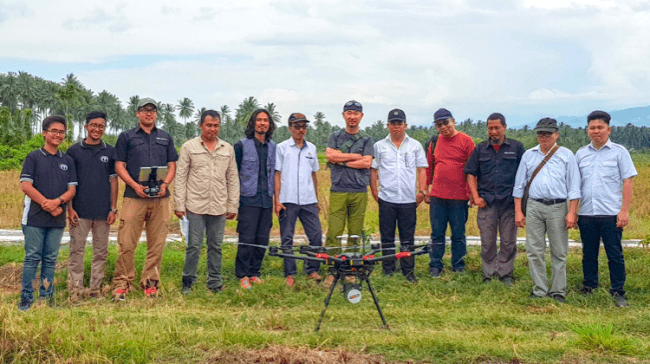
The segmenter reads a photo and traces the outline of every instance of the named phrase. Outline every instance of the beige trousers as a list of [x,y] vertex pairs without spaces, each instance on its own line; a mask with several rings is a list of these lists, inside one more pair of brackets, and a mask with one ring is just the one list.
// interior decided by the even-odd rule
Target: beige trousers
[[167,225],[169,216],[168,198],[154,198],[150,199],[124,198],[120,219],[118,234],[118,242],[119,254],[116,263],[113,281],[114,289],[127,289],[132,285],[136,275],[135,262],[135,251],[143,229],[146,228],[147,248],[147,253],[141,277],[140,284],[141,288],[157,287],[160,279],[160,268],[168,229]]
[[93,256],[92,261],[89,287],[91,291],[99,291],[105,274],[105,266],[107,261],[110,226],[105,220],[94,219],[84,219],[80,218],[77,226],[70,225],[70,252],[68,262],[68,287],[71,292],[84,288],[84,256],[88,233],[92,231],[92,238]]

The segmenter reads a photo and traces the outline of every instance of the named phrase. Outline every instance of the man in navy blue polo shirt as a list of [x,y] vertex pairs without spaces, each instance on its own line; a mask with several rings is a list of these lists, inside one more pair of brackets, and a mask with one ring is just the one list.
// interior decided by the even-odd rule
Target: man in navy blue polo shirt
[[40,298],[48,300],[52,305],[54,290],[53,283],[56,263],[62,235],[66,224],[65,211],[66,205],[75,195],[77,179],[74,160],[57,149],[65,137],[66,129],[66,119],[60,116],[50,116],[44,120],[42,126],[45,146],[28,154],[24,162],[20,178],[22,190],[25,194],[22,228],[25,238],[25,255],[22,274],[22,288],[19,309],[24,312],[32,306],[34,289],[32,283],[36,276],[38,266],[41,262],[41,284],[39,290]]
[[70,255],[68,261],[68,286],[70,293],[70,297],[73,302],[79,300],[83,292],[84,260],[85,247],[88,234],[92,229],[93,243],[93,256],[89,289],[91,297],[96,298],[100,295],[101,284],[104,278],[105,266],[107,258],[110,227],[115,221],[117,210],[118,181],[115,171],[115,149],[101,140],[106,126],[106,113],[97,111],[87,114],[85,127],[87,134],[85,140],[70,147],[66,153],[74,160],[79,182],[76,195],[69,206],[68,219],[70,223]]
[[[175,175],[178,156],[171,136],[166,132],[156,127],[157,109],[155,100],[143,97],[138,104],[136,115],[139,120],[137,127],[121,133],[115,146],[117,158],[115,169],[117,174],[126,184],[118,233],[119,254],[116,264],[113,281],[114,288],[113,295],[116,300],[124,300],[135,277],[136,272],[135,268],[134,253],[143,229],[143,224],[146,223],[147,246],[147,254],[140,280],[140,285],[148,297],[157,297],[162,256],[168,229],[169,210],[168,201],[169,194],[168,187]],[[151,197],[145,193],[146,186],[138,182],[141,167],[156,167],[159,166],[168,166],[168,171],[160,187],[159,196]]]
[[[512,196],[517,168],[525,151],[522,143],[505,137],[507,127],[504,116],[499,113],[492,113],[487,120],[487,126],[489,139],[479,144],[474,150],[466,164],[464,171],[467,177],[473,203],[478,206],[477,221],[481,236],[481,253],[484,282],[490,281],[494,277],[500,279],[505,285],[510,286],[513,280],[512,276],[516,254],[516,243],[517,227],[514,220],[514,200]],[[500,248],[497,252],[497,232],[500,232]]]

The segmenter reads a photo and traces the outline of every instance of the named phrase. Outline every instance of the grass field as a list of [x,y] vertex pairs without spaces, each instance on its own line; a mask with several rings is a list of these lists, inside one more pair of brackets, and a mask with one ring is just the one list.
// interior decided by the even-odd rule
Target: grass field
[[[615,308],[609,294],[609,280],[605,253],[601,250],[601,288],[588,297],[580,294],[582,275],[580,250],[571,250],[567,264],[568,293],[566,305],[547,298],[539,300],[528,299],[532,284],[523,247],[519,247],[515,268],[516,284],[508,289],[499,282],[481,283],[480,249],[469,247],[466,261],[468,270],[463,275],[446,271],[439,280],[427,276],[428,257],[418,257],[416,269],[419,284],[409,285],[402,276],[384,277],[377,271],[371,277],[391,330],[384,330],[367,289],[360,304],[353,305],[344,300],[340,292],[335,292],[320,333],[313,332],[326,294],[322,286],[305,280],[301,274],[292,290],[284,285],[281,259],[266,257],[262,271],[264,284],[247,291],[240,290],[234,274],[235,246],[227,245],[224,250],[225,291],[214,295],[206,289],[205,250],[199,268],[199,280],[190,296],[180,294],[184,247],[181,243],[170,243],[164,253],[161,275],[161,296],[155,300],[146,299],[141,291],[132,292],[124,303],[114,303],[107,297],[71,305],[66,289],[68,246],[61,247],[55,285],[57,290],[54,308],[39,302],[27,313],[19,313],[16,306],[20,289],[20,271],[24,252],[21,245],[0,245],[0,363],[102,362],[317,363],[323,362],[354,363],[408,362],[455,363],[650,363],[650,251],[646,249],[626,249],[628,308]],[[649,158],[635,157],[640,176],[636,180],[630,228],[625,231],[624,238],[644,238],[650,234]],[[19,228],[22,196],[18,182],[18,171],[0,172],[0,228]],[[366,230],[377,234],[377,203],[370,201],[366,220]],[[417,235],[429,235],[427,207],[419,206]],[[321,171],[321,185],[322,221],[326,221],[328,180],[326,171]],[[117,256],[117,246],[111,244],[105,282],[107,292]],[[147,248],[141,243],[136,252],[136,264],[139,275]],[[478,235],[475,220],[476,210],[472,208],[467,235]],[[85,265],[89,273],[91,248],[87,248]],[[177,221],[170,221],[170,228],[177,229]],[[228,226],[229,233],[235,233],[232,221]],[[449,267],[449,258],[446,254],[444,262]]]
[[[361,303],[353,307],[336,290],[319,334],[314,330],[326,293],[323,287],[298,276],[296,287],[286,288],[282,274],[282,259],[266,257],[262,272],[265,283],[248,291],[240,290],[234,272],[235,247],[229,244],[224,251],[224,273],[226,290],[215,295],[205,289],[205,252],[199,268],[199,279],[193,292],[187,296],[180,294],[180,280],[184,258],[184,246],[174,242],[166,248],[163,259],[161,297],[155,300],[146,299],[141,291],[132,292],[124,303],[113,303],[107,298],[86,301],[74,306],[69,303],[65,285],[66,275],[67,245],[61,249],[55,284],[57,290],[55,308],[39,303],[25,314],[17,311],[20,265],[24,253],[20,246],[2,246],[0,256],[0,362],[231,362],[235,359],[248,363],[269,355],[279,362],[278,355],[293,358],[304,357],[302,363],[319,362],[323,354],[345,359],[341,363],[411,362],[456,363],[584,363],[591,362],[632,363],[650,362],[650,290],[647,278],[650,274],[650,252],[643,249],[626,249],[629,308],[615,308],[608,293],[608,278],[606,268],[600,273],[603,287],[587,298],[579,293],[582,275],[579,251],[571,251],[568,261],[568,286],[567,304],[560,304],[549,298],[533,300],[527,298],[531,288],[525,253],[520,250],[516,263],[516,284],[508,289],[499,282],[481,283],[479,249],[470,248],[467,260],[468,272],[461,274],[446,272],[440,280],[426,276],[428,257],[417,258],[418,284],[408,285],[402,276],[384,277],[376,271],[371,277],[391,330],[385,331],[366,289]],[[117,255],[116,245],[111,245],[106,277],[112,276]],[[136,252],[137,267],[141,268],[146,249],[142,243]],[[86,272],[90,266],[90,247],[86,255]]]

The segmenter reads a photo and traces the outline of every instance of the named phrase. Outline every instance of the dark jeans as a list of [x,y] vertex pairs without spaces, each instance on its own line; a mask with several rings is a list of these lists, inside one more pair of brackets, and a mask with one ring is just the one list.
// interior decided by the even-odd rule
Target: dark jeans
[[616,227],[616,216],[590,216],[580,215],[578,221],[583,248],[583,262],[584,287],[593,289],[599,287],[598,270],[598,259],[601,237],[608,258],[611,286],[610,293],[624,296],[625,293],[624,286],[626,278],[625,265],[621,241],[622,237],[622,229]]
[[197,268],[205,234],[207,237],[206,241],[207,249],[207,263],[208,273],[207,286],[211,289],[215,290],[222,286],[223,282],[222,271],[222,247],[224,232],[226,221],[226,214],[220,215],[195,214],[191,212],[187,211],[187,218],[189,222],[189,230],[187,242],[186,254],[182,277],[183,284],[190,286],[197,280]]
[[266,248],[240,244],[250,244],[262,246],[268,246],[269,242],[269,236],[273,221],[272,217],[273,209],[251,206],[244,206],[239,208],[237,232],[239,233],[239,243],[236,258],[235,271],[237,278],[250,277],[259,277],[262,263],[266,252]]
[[[286,254],[292,254],[295,228],[297,219],[299,218],[309,241],[309,246],[322,246],[322,228],[320,223],[318,207],[318,204],[301,205],[285,203],[286,210],[281,211],[279,220],[282,245],[282,251]],[[296,259],[284,258],[284,272],[285,276],[293,276],[297,274]],[[320,262],[306,261],[304,267],[306,274],[310,274],[319,270],[320,266]]]
[[451,236],[452,270],[456,271],[464,269],[465,263],[463,258],[466,254],[466,244],[465,227],[468,217],[468,200],[458,200],[442,199],[430,196],[430,222],[432,231],[431,236],[432,249],[430,255],[430,268],[443,269],[442,259],[445,251],[445,234],[448,223],[451,229]]
[[53,297],[54,291],[54,282],[55,269],[60,245],[64,228],[44,228],[22,225],[22,229],[25,237],[25,255],[22,273],[22,285],[21,298],[33,299],[34,288],[32,283],[36,277],[39,263],[41,263],[41,270],[39,294],[41,298]]
[[[381,237],[381,246],[383,255],[390,255],[396,253],[395,244],[395,234],[396,226],[399,230],[399,235],[401,247],[400,251],[408,251],[408,247],[414,245],[414,236],[416,224],[416,203],[396,204],[379,199],[379,222]],[[403,275],[407,275],[414,270],[415,257],[400,259],[400,265]],[[382,261],[383,274],[392,274],[396,268],[396,259],[390,259]]]

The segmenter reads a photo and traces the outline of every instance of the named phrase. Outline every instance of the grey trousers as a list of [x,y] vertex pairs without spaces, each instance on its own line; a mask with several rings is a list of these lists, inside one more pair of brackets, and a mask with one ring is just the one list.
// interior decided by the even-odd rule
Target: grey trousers
[[223,282],[222,269],[222,246],[226,221],[226,214],[217,216],[204,214],[206,215],[197,214],[187,211],[187,216],[189,223],[189,229],[185,262],[183,270],[183,285],[192,285],[197,279],[197,269],[205,232],[207,247],[207,267],[208,271],[207,286],[211,289],[217,289],[222,286]]
[[110,226],[105,220],[91,219],[84,219],[80,218],[77,226],[70,225],[70,252],[68,262],[68,287],[71,292],[84,287],[84,256],[87,239],[89,232],[92,231],[92,236],[93,256],[91,269],[89,289],[92,291],[99,291],[105,274],[105,266],[107,261]]
[[[482,267],[484,277],[490,278],[496,274],[501,278],[512,276],[516,254],[516,244],[517,228],[514,217],[514,206],[511,204],[494,204],[478,209],[477,218],[477,224],[480,231]],[[500,249],[497,250],[497,232],[500,232]]]
[[[531,276],[534,283],[533,294],[537,296],[553,295],[558,294],[564,297],[566,293],[566,262],[568,251],[568,232],[565,228],[565,220],[568,210],[567,202],[548,205],[529,199],[527,205],[526,228],[526,244]],[[551,289],[548,288],[545,261],[546,243],[544,238],[548,234],[552,267]]]

